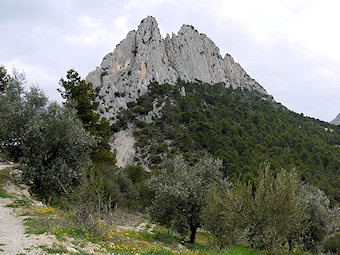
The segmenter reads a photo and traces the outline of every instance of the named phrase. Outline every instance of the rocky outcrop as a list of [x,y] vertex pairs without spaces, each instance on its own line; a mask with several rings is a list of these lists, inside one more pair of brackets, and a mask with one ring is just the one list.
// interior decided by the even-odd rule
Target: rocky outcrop
[[112,149],[116,151],[117,166],[120,167],[124,167],[129,164],[132,164],[134,156],[135,156],[135,151],[134,146],[136,141],[133,135],[132,129],[130,126],[128,129],[119,131],[120,132],[115,133],[114,138],[111,145]]
[[149,16],[141,22],[137,30],[129,32],[126,38],[110,53],[105,56],[100,66],[96,68],[93,72],[89,73],[86,80],[91,83],[96,87],[100,87],[100,110],[102,115],[114,122],[117,113],[121,107],[126,108],[126,104],[131,101],[135,101],[140,95],[146,93],[148,84],[153,81],[163,84],[165,83],[174,84],[180,79],[187,82],[193,82],[216,83],[223,82],[228,87],[256,90],[267,95],[266,90],[247,74],[239,64],[235,62],[231,56],[227,54],[223,59],[218,48],[205,34],[200,34],[193,26],[183,25],[177,34],[168,35],[163,39],[160,33],[157,22],[154,18]]
[[338,114],[336,118],[330,122],[331,124],[340,125],[340,114]]

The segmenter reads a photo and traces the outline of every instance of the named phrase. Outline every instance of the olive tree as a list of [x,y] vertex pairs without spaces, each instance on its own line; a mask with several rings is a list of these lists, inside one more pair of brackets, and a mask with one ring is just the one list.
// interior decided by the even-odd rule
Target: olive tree
[[64,106],[60,106],[56,103],[48,103],[48,100],[44,93],[37,87],[32,87],[28,90],[23,89],[26,83],[25,75],[14,70],[12,75],[8,74],[5,68],[1,66],[0,71],[0,82],[3,86],[0,92],[0,146],[1,152],[7,154],[12,160],[23,162],[23,176],[32,186],[35,191],[43,193],[54,192],[59,192],[61,188],[59,184],[70,185],[74,185],[78,183],[82,172],[82,168],[88,164],[91,148],[96,142],[89,133],[84,130],[82,122],[78,120],[76,112],[70,107]]
[[301,184],[299,191],[299,194],[305,207],[306,212],[308,213],[308,217],[305,222],[306,228],[301,235],[297,236],[298,241],[300,241],[304,248],[308,250],[317,251],[318,246],[322,245],[322,242],[327,235],[329,228],[331,224],[331,211],[329,207],[330,201],[323,191],[315,187],[308,184]]
[[184,234],[190,231],[190,243],[194,243],[197,228],[201,226],[200,214],[202,208],[206,202],[207,192],[209,184],[222,181],[222,174],[221,169],[222,165],[222,161],[206,157],[202,159],[192,167],[184,160],[183,156],[176,156],[175,158],[167,160],[164,162],[160,175],[152,177],[148,182],[149,186],[155,195],[150,211],[152,218],[167,226],[173,226],[179,233]]
[[[1,146],[0,148],[2,153],[6,153],[9,158],[13,160],[18,161],[22,155],[21,144],[22,146],[22,139],[28,127],[33,119],[42,111],[44,111],[48,101],[44,93],[36,87],[32,87],[28,90],[23,90],[26,82],[24,74],[14,70],[12,75],[6,74],[6,80],[4,77],[0,77],[2,83],[7,83],[0,95],[0,136]],[[1,72],[7,71],[4,68]]]
[[[21,81],[15,79],[7,74],[6,86],[0,95],[0,130],[1,152],[7,154],[11,158],[17,160],[21,155],[19,147],[23,131],[24,121],[22,117],[23,109],[23,101],[22,97],[23,93],[23,87]],[[3,80],[2,82],[4,85],[5,83]]]
[[239,180],[222,189],[218,189],[214,186],[210,187],[207,203],[203,211],[202,218],[204,223],[204,227],[211,232],[218,241],[221,246],[230,243],[234,243],[242,241],[249,242],[254,246],[260,248],[267,248],[270,252],[274,252],[279,245],[289,241],[291,237],[298,233],[302,233],[305,228],[304,224],[307,218],[305,207],[298,193],[299,183],[299,176],[293,171],[287,171],[282,169],[276,176],[270,172],[269,165],[265,163],[260,169],[258,179],[254,185],[244,183]]
[[274,252],[277,247],[282,244],[289,241],[292,235],[303,232],[305,227],[305,221],[307,218],[306,210],[298,193],[298,189],[300,184],[300,179],[298,175],[295,171],[289,171],[282,169],[276,176],[270,172],[269,165],[265,164],[261,170],[258,182],[255,186],[255,190],[253,198],[252,213],[250,216],[249,235],[250,240],[256,247],[265,247]]
[[69,186],[75,186],[79,183],[84,167],[87,167],[90,162],[90,157],[91,147],[94,143],[94,139],[83,127],[81,121],[77,118],[75,110],[69,107],[61,106],[56,103],[52,103],[43,111],[34,117],[27,129],[23,137],[21,146],[23,155],[21,160],[25,165],[23,174],[26,180],[31,181],[33,189],[37,192],[62,192],[62,185]]
[[218,186],[214,184],[210,186],[206,205],[202,211],[202,216],[203,227],[211,233],[214,238],[216,243],[221,247],[223,247],[228,244],[239,244],[247,241],[247,229],[250,224],[249,217],[252,212],[252,205],[253,201],[252,194],[252,186],[238,180],[239,181],[218,187]]
[[8,82],[10,79],[10,77],[7,72],[6,68],[2,65],[0,65],[0,92],[4,92],[4,91],[7,86]]

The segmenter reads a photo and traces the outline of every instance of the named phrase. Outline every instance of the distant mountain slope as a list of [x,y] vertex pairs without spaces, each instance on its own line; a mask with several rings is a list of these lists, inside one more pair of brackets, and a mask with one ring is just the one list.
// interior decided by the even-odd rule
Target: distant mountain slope
[[331,123],[336,125],[340,125],[340,114],[338,114],[336,118],[329,123]]
[[241,90],[225,88],[223,84],[212,85],[200,83],[190,83],[178,82],[177,86],[153,83],[149,87],[149,92],[142,96],[135,102],[128,103],[128,108],[120,112],[118,116],[118,122],[111,127],[118,137],[121,132],[135,142],[132,149],[126,155],[117,148],[125,164],[140,164],[147,168],[156,169],[165,157],[180,153],[184,154],[187,160],[193,163],[206,154],[223,159],[225,173],[231,178],[235,178],[242,173],[246,179],[253,179],[257,174],[257,170],[260,164],[268,160],[277,172],[282,168],[291,169],[295,167],[304,179],[320,187],[333,199],[340,201],[340,130],[340,126],[335,129],[327,123],[292,112],[278,103],[273,102],[270,98],[256,91]]
[[334,127],[327,123],[292,112],[277,102],[228,55],[222,58],[216,45],[204,34],[200,34],[191,26],[183,26],[177,34],[167,35],[165,39],[161,38],[156,19],[149,17],[143,20],[136,31],[131,31],[113,52],[104,57],[100,67],[88,75],[86,79],[100,88],[99,107],[101,115],[110,120],[114,134],[111,147],[117,151],[117,162],[120,167],[130,164],[139,164],[148,169],[157,169],[164,158],[180,153],[192,164],[206,154],[223,159],[225,175],[232,179],[238,178],[241,173],[246,180],[253,180],[256,176],[259,165],[265,161],[269,161],[276,172],[282,168],[291,169],[296,168],[305,180],[316,185],[326,192],[333,201],[340,202],[340,126]]
[[100,66],[94,71],[88,74],[86,80],[91,83],[96,87],[101,87],[101,104],[102,114],[113,121],[116,114],[120,107],[125,107],[128,102],[134,101],[140,96],[147,92],[147,87],[150,82],[155,81],[161,84],[166,83],[174,85],[180,79],[186,82],[195,82],[200,81],[211,84],[222,82],[228,87],[256,90],[266,95],[267,93],[264,88],[248,75],[238,63],[236,63],[230,55],[226,54],[223,59],[218,48],[205,34],[200,34],[193,26],[183,25],[177,34],[168,35],[163,39],[160,33],[157,22],[153,17],[148,17],[142,20],[137,30],[130,31],[125,39],[110,53],[105,56]]

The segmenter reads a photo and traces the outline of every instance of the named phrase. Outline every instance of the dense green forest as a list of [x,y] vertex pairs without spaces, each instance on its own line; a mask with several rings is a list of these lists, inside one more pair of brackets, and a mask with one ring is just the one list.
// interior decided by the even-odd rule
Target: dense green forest
[[[223,160],[223,171],[228,178],[235,179],[241,174],[245,180],[254,180],[259,164],[268,160],[275,172],[282,168],[289,169],[295,168],[301,175],[302,179],[317,186],[326,192],[333,203],[340,200],[340,127],[293,112],[276,102],[270,97],[254,91],[227,88],[222,84],[185,83],[178,80],[177,86],[153,83],[149,85],[149,92],[141,97],[135,102],[129,102],[127,110],[122,110],[111,130],[116,132],[127,127],[128,123],[133,123],[136,127],[134,134],[137,139],[137,152],[136,163],[148,162],[151,169],[157,169],[164,156],[170,156],[181,152],[187,160],[193,164],[204,155],[208,154]],[[153,117],[154,122],[148,123],[143,121],[143,117],[157,107],[161,110],[160,117]]]

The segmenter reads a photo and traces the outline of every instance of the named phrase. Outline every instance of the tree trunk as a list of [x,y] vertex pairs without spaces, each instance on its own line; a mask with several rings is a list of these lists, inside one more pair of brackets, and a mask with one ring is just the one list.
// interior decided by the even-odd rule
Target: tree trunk
[[190,229],[191,233],[190,235],[190,239],[189,243],[192,244],[194,244],[196,235],[197,227],[194,225],[190,225]]
[[289,251],[292,252],[293,250],[293,244],[291,239],[288,240],[289,247]]

